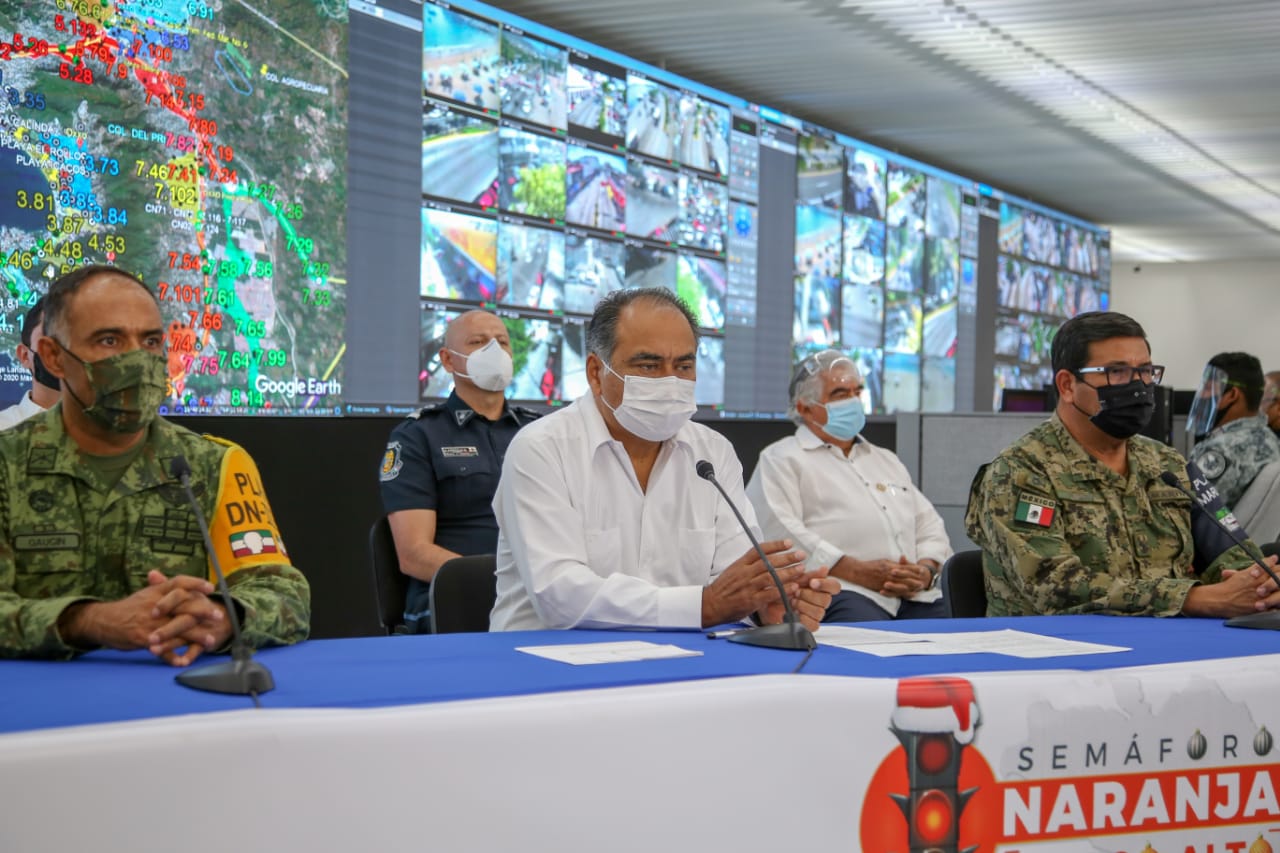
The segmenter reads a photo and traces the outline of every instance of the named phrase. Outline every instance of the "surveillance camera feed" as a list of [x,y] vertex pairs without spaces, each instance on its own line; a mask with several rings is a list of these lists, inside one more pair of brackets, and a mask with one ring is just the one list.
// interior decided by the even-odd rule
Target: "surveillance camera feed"
[[[1002,194],[980,201],[976,184],[795,119],[766,117],[765,110],[493,9],[427,1],[423,6],[422,117],[421,400],[440,398],[453,387],[439,356],[447,321],[476,306],[500,313],[511,337],[516,371],[509,398],[558,406],[587,393],[585,335],[588,318],[602,297],[625,288],[664,287],[680,295],[699,323],[697,402],[724,417],[777,417],[781,407],[729,405],[726,398],[758,385],[757,374],[732,369],[761,342],[788,335],[795,355],[838,346],[859,363],[869,412],[950,411],[957,406],[956,363],[974,357],[961,346],[973,328],[979,264],[976,213],[999,218],[997,265],[996,375],[998,388],[1039,381],[1053,332],[1069,315],[1106,305],[1110,255],[1106,231]],[[777,228],[778,171],[785,162],[795,229]],[[785,284],[765,278],[766,261],[788,251],[792,274]],[[788,314],[776,310],[778,286],[791,287]]]
[[1103,270],[1103,257],[1109,257],[1109,243],[1106,233],[1084,223],[1066,222],[1061,216],[1004,201],[999,205],[999,254],[997,260],[997,313],[995,323],[995,407],[998,411],[1003,388],[1036,389],[1051,383],[1050,348],[1054,334],[1065,320],[1085,311],[1107,310],[1109,285],[1098,277],[1110,274]]

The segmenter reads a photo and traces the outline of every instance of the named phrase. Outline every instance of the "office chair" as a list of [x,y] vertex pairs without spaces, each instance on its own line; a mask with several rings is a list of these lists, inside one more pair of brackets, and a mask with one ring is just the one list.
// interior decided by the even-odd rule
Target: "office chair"
[[1238,522],[1258,544],[1280,540],[1280,461],[1270,463],[1261,469],[1239,500],[1231,509]]
[[432,633],[485,632],[489,631],[489,617],[496,599],[496,554],[485,554],[454,558],[441,566],[434,578],[429,593]]
[[945,562],[942,571],[943,580],[952,615],[957,618],[976,618],[985,616],[987,604],[983,574],[983,552],[979,550],[969,550],[956,553]]
[[374,523],[369,531],[368,544],[371,570],[380,625],[391,635],[411,633],[404,622],[404,612],[409,582],[409,578],[401,572],[389,521],[385,516]]

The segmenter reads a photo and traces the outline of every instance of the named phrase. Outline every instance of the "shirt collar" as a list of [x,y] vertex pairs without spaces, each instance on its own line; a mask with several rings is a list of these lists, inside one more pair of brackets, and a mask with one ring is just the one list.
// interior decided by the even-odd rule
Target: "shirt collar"
[[[83,464],[79,446],[66,431],[62,417],[62,404],[58,403],[32,419],[38,422],[32,432],[28,450],[27,471],[33,474],[61,474],[83,480],[100,491],[107,491],[107,484],[101,481],[93,470]],[[168,472],[168,464],[173,457],[182,453],[185,448],[171,439],[172,427],[166,430],[164,420],[157,416],[149,426],[140,454],[123,474],[115,487],[116,493],[127,494],[137,492],[174,481]]]
[[[450,413],[458,427],[464,427],[479,414],[459,397],[455,389],[446,400],[445,407]],[[509,417],[519,424],[519,420],[510,406],[504,400],[503,411],[498,420]]]
[[[1058,445],[1070,466],[1071,472],[1084,479],[1100,480],[1110,475],[1118,476],[1086,451],[1082,445],[1073,437],[1055,412],[1048,422]],[[1144,442],[1132,437],[1127,440],[1129,469],[1131,477],[1136,475],[1141,483],[1158,478],[1164,469],[1157,454]]]
[[1213,433],[1219,433],[1226,434],[1232,432],[1244,432],[1261,428],[1266,425],[1266,421],[1265,416],[1260,413],[1258,415],[1239,418],[1217,428]]

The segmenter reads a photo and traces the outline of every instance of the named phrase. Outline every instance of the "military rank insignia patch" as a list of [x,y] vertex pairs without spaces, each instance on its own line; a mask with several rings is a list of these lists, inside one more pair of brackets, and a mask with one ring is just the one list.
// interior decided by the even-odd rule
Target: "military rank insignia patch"
[[1019,497],[1015,510],[1014,520],[1041,527],[1050,527],[1055,513],[1055,502],[1023,492]]
[[389,443],[384,454],[380,471],[380,480],[384,482],[391,481],[397,478],[403,463],[401,456],[401,445],[398,441]]

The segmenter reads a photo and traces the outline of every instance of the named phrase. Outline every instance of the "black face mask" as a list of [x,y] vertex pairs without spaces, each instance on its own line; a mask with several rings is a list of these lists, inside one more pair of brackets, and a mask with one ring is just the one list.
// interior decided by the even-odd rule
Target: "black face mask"
[[32,371],[33,377],[36,382],[53,390],[60,390],[61,386],[60,379],[51,373],[43,363],[38,353],[32,352]]
[[1090,421],[1103,432],[1117,439],[1127,439],[1139,433],[1148,425],[1155,410],[1154,384],[1147,384],[1136,378],[1124,385],[1095,387],[1101,406],[1098,412],[1090,417]]

